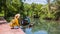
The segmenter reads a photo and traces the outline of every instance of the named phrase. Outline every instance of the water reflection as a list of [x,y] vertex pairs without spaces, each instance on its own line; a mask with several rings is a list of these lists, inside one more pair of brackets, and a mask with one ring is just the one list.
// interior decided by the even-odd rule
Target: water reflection
[[41,30],[39,31],[33,33],[35,34],[48,34],[47,31]]
[[32,34],[32,28],[26,28],[25,31],[26,34]]
[[26,28],[25,31],[26,34],[48,34],[48,32],[44,30],[40,30],[35,32],[32,32],[32,28]]
[[43,20],[39,19],[35,19],[31,18],[31,22],[35,24],[34,25],[32,28],[26,28],[24,27],[23,29],[26,34],[60,34],[60,27],[59,29],[60,25],[60,22],[53,21]]
[[[37,30],[39,31],[35,31],[33,32],[31,31],[35,29],[31,27],[30,28],[26,27],[28,28],[24,27],[22,28],[25,33],[28,34],[48,34],[48,32],[44,30],[38,30],[38,27]],[[31,19],[31,22],[34,22],[37,27],[38,23],[40,26],[39,22],[41,21],[38,19]],[[34,27],[34,26],[33,25],[33,27]]]

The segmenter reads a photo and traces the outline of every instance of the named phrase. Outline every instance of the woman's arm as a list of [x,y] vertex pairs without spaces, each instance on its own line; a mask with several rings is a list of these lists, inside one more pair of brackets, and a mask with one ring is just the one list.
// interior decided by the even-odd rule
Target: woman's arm
[[17,26],[20,26],[18,22],[18,19],[15,19],[15,22]]

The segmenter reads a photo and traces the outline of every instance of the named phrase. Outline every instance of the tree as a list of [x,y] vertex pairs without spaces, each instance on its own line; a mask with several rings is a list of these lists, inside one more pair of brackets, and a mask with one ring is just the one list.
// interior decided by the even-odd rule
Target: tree
[[54,1],[53,6],[56,7],[56,11],[55,15],[57,20],[59,20],[60,16],[60,0],[54,0],[53,3]]
[[6,4],[6,0],[1,0],[1,11],[4,11],[4,17],[6,17],[6,15],[7,11],[6,13],[7,8]]

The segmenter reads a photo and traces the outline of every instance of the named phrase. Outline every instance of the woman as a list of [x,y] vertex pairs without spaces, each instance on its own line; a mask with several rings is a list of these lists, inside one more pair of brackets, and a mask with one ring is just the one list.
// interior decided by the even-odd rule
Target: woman
[[11,28],[18,27],[20,26],[20,23],[19,25],[18,20],[20,16],[20,14],[16,14],[14,18],[10,23]]

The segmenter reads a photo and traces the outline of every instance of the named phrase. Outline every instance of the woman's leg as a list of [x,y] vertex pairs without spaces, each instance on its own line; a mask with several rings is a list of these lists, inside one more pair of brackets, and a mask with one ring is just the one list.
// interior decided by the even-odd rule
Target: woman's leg
[[14,24],[11,24],[11,29],[14,29]]

